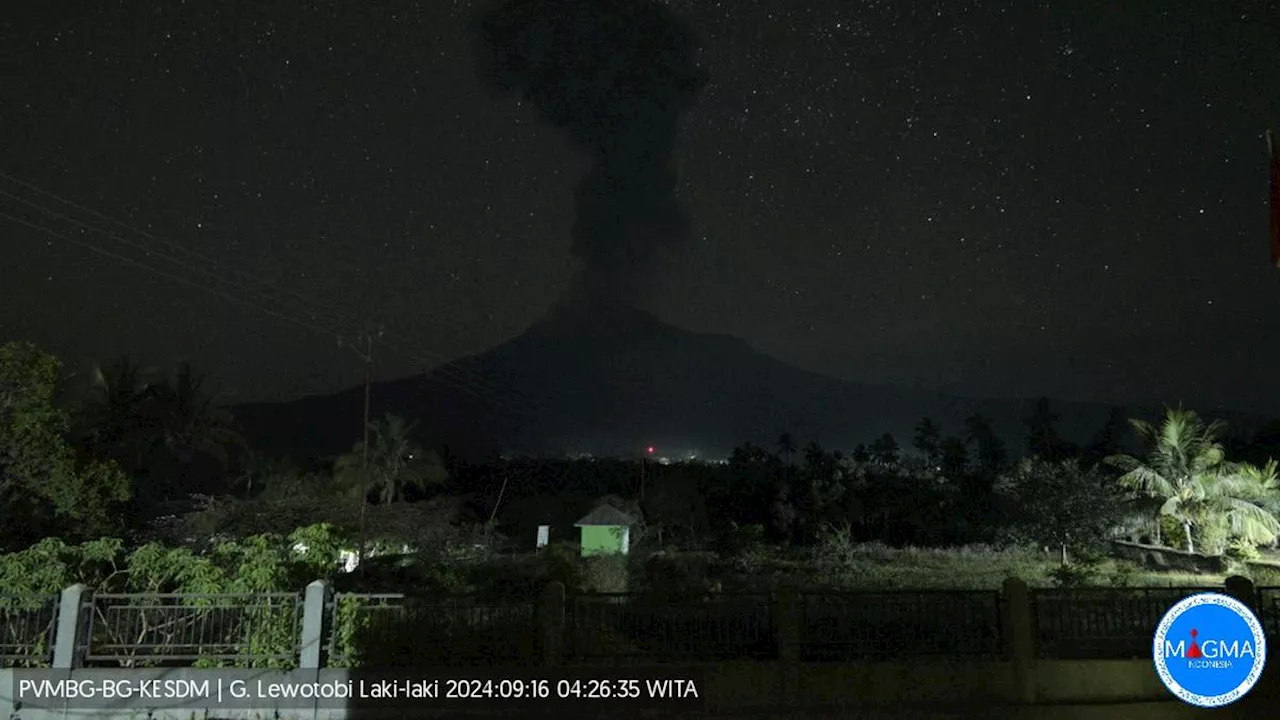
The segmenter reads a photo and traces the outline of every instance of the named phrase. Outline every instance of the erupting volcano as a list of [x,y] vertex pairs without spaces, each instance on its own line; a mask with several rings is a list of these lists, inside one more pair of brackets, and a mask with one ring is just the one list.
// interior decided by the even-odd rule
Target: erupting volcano
[[592,159],[591,169],[578,188],[572,249],[582,265],[580,302],[643,302],[643,290],[656,267],[688,238],[689,218],[672,193],[677,182],[672,157],[681,116],[693,103],[708,79],[695,60],[697,41],[664,4],[650,0],[507,0],[479,14],[476,24],[477,54],[482,77],[496,88],[515,93],[538,110],[546,121],[565,132]]

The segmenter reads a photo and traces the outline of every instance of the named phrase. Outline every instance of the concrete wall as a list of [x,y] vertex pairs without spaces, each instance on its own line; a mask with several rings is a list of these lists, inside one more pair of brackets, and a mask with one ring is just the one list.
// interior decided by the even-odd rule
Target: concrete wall
[[1113,553],[1116,557],[1127,560],[1145,568],[1156,570],[1177,570],[1190,573],[1226,574],[1229,570],[1229,564],[1226,558],[1219,556],[1207,556],[1166,547],[1153,546],[1127,541],[1113,540],[1111,544]]

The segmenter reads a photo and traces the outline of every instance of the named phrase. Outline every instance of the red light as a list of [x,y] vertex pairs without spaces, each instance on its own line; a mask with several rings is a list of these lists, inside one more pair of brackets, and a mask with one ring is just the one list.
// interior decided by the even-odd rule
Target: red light
[[655,448],[651,446],[647,448],[647,452],[651,454],[655,452]]

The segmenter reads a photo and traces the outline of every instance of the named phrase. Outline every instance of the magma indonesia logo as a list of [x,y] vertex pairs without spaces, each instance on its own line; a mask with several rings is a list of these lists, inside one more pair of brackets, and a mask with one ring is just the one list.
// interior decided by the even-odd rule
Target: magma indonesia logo
[[1241,698],[1254,687],[1262,673],[1266,657],[1266,641],[1261,623],[1247,606],[1232,597],[1216,593],[1203,593],[1186,598],[1172,607],[1161,620],[1154,637],[1153,654],[1156,670],[1166,687],[1176,696],[1188,704],[1209,708],[1225,706]]

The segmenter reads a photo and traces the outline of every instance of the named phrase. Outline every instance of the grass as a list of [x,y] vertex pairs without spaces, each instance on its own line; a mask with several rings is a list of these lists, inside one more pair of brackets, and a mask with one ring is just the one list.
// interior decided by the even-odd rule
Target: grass
[[[1034,587],[1053,587],[1053,573],[1060,564],[1059,555],[1025,548],[994,548],[986,546],[970,546],[951,548],[892,548],[880,543],[829,545],[805,554],[764,546],[753,548],[734,558],[720,560],[713,571],[724,582],[725,590],[762,591],[784,581],[849,590],[929,589],[998,590],[1009,577],[1019,577]],[[1175,587],[1220,587],[1226,578],[1221,575],[1147,571],[1121,561],[1106,559],[1097,563],[1084,584],[1095,586]]]
[[[579,571],[589,589],[599,592],[643,591],[648,587],[702,592],[716,582],[727,592],[767,592],[784,583],[849,590],[946,589],[965,590],[999,590],[1008,577],[1019,577],[1033,587],[1054,587],[1060,556],[1030,548],[999,548],[978,545],[948,548],[893,548],[881,543],[827,543],[818,548],[803,550],[758,543],[729,557],[709,552],[663,553],[667,570],[649,578],[647,552],[640,551],[621,563],[600,558],[583,564]],[[546,579],[546,556],[523,554],[485,563],[461,563],[454,571],[468,576],[467,586],[503,595],[523,587],[532,596]],[[1103,558],[1085,576],[1083,585],[1099,587],[1223,587],[1224,575],[1148,570],[1123,561]],[[1243,571],[1260,586],[1280,587],[1280,568],[1254,565]]]

